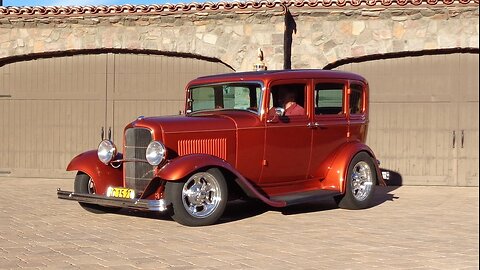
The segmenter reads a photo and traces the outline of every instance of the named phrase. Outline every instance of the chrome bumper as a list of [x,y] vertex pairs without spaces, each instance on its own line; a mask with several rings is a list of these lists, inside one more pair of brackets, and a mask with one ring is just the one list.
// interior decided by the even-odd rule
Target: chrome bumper
[[71,200],[86,203],[105,206],[117,207],[133,209],[142,210],[157,211],[159,212],[167,210],[167,206],[165,200],[161,199],[162,200],[130,199],[126,199],[107,197],[101,195],[89,194],[79,194],[72,192],[68,191],[64,191],[59,188],[57,191],[57,195],[59,199]]

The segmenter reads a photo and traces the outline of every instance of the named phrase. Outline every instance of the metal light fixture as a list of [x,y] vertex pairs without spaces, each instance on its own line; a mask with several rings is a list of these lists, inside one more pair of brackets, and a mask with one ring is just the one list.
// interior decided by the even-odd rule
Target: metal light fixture
[[267,70],[267,67],[264,62],[264,57],[263,52],[259,47],[257,52],[258,62],[253,65],[254,70],[257,71]]

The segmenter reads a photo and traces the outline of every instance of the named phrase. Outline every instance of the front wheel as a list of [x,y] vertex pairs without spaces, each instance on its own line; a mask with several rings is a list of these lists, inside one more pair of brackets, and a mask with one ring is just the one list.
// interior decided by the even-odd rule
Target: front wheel
[[167,182],[165,190],[167,199],[172,205],[172,218],[179,223],[188,226],[202,226],[214,224],[221,216],[225,209],[228,196],[228,188],[223,174],[217,168],[213,168],[208,170],[195,173],[189,177],[186,181],[171,182]]
[[364,152],[356,154],[350,163],[347,174],[345,195],[336,198],[338,203],[339,207],[347,209],[363,209],[369,207],[373,198],[375,186],[377,181],[376,171],[371,156]]
[[[96,192],[95,183],[93,179],[88,175],[82,172],[78,172],[75,178],[74,187],[74,192],[80,194],[95,194]],[[105,213],[113,213],[117,212],[122,208],[114,207],[109,207],[98,205],[79,202],[82,208],[90,212],[98,214]]]

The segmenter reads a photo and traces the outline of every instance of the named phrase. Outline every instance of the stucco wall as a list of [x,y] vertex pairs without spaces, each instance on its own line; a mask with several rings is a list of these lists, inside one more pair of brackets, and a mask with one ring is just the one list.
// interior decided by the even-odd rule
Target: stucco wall
[[[103,16],[91,15],[63,17],[59,16],[7,17],[0,18],[0,59],[15,56],[39,53],[101,48],[142,49],[184,53],[217,58],[237,70],[251,70],[256,60],[256,48],[262,48],[265,55],[265,61],[269,69],[283,69],[284,15],[282,7],[255,10],[216,11],[189,13],[175,13],[168,15],[115,15]],[[345,7],[341,8],[289,8],[296,23],[297,33],[293,34],[292,61],[292,68],[319,68],[341,59],[383,53],[461,47],[479,48],[479,28],[478,5],[428,7],[418,6],[403,8],[398,7],[366,8]]]

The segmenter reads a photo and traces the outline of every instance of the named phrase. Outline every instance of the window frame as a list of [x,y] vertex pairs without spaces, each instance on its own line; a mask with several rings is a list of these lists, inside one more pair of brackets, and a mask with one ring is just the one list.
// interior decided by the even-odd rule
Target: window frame
[[[350,119],[362,119],[366,116],[367,106],[366,102],[367,96],[367,87],[364,82],[354,80],[350,80],[348,83],[348,108],[347,112]],[[356,85],[360,86],[362,91],[361,96],[362,100],[361,109],[360,113],[351,113],[350,103],[350,99],[352,91],[352,85]]]
[[303,106],[305,110],[305,115],[287,116],[291,120],[297,120],[302,121],[311,119],[312,110],[311,105],[310,99],[311,101],[311,79],[305,79],[299,78],[301,79],[297,79],[279,80],[271,81],[268,85],[268,90],[264,92],[265,106],[266,110],[265,111],[265,117],[268,121],[268,113],[270,109],[270,104],[272,96],[272,88],[276,86],[282,85],[295,84],[304,84],[304,102]]
[[[332,120],[347,119],[347,95],[347,90],[349,86],[348,80],[336,79],[314,79],[312,85],[313,89],[312,94],[312,103],[313,115],[315,119],[322,120]],[[342,99],[342,109],[341,114],[315,114],[316,102],[316,86],[319,84],[343,84]]]
[[[226,82],[210,83],[194,85],[189,85],[186,91],[187,95],[186,104],[186,114],[191,115],[198,113],[202,113],[212,111],[222,111],[222,110],[226,111],[230,110],[239,111],[243,111],[252,113],[256,115],[261,116],[263,112],[263,101],[265,94],[265,84],[261,81],[224,81]],[[257,99],[257,111],[250,110],[246,109],[246,110],[230,108],[224,109],[205,109],[193,111],[192,109],[193,105],[192,103],[193,99],[192,95],[193,95],[192,89],[194,88],[211,87],[215,88],[216,87],[226,85],[234,85],[236,84],[241,85],[245,84],[250,84],[259,86],[260,90],[260,95]],[[215,95],[215,90],[214,93]]]

